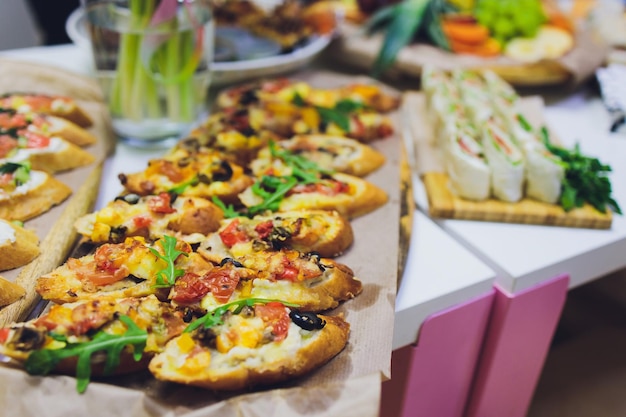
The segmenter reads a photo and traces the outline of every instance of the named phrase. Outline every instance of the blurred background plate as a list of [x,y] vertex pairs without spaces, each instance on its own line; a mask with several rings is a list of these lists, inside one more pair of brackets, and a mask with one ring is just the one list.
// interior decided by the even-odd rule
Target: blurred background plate
[[[216,31],[215,50],[215,59],[212,66],[213,74],[212,85],[224,85],[261,77],[269,77],[287,73],[298,69],[307,64],[329,45],[332,39],[332,35],[314,35],[310,37],[302,44],[287,53],[280,53],[280,47],[269,40],[255,36],[242,29],[230,27],[218,27]],[[72,42],[84,50],[86,54],[90,54],[90,42],[85,28],[83,11],[79,8],[70,14],[66,22],[66,31]]]

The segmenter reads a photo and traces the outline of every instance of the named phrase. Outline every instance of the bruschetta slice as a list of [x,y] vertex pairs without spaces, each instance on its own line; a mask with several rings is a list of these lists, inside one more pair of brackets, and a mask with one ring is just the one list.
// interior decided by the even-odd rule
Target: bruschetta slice
[[208,234],[219,229],[223,214],[222,210],[213,203],[206,199],[194,197],[179,196],[167,193],[161,193],[157,195],[141,196],[134,194],[128,194],[119,196],[103,208],[95,212],[83,216],[76,221],[75,228],[79,233],[93,242],[100,243],[119,243],[124,241],[126,237],[135,236],[142,236],[151,241],[161,238],[165,235],[170,235],[191,244],[200,242],[205,239]]
[[38,243],[39,239],[36,233],[17,224],[9,221],[0,219],[0,270],[4,271],[22,266],[28,263],[38,256],[40,252]]
[[8,108],[27,113],[42,113],[68,120],[74,124],[84,128],[94,125],[91,117],[75,100],[67,96],[55,95],[49,95],[38,93],[14,92],[10,92],[0,96],[0,108]]
[[210,198],[214,196],[225,202],[234,202],[238,201],[237,195],[252,183],[253,179],[245,174],[242,167],[227,160],[224,156],[217,152],[208,152],[192,153],[187,150],[180,148],[175,152],[168,155],[164,158],[151,160],[147,168],[140,172],[128,174],[120,174],[119,179],[128,192],[140,195],[153,195],[168,192],[184,196],[188,196]]
[[313,254],[305,254],[291,250],[253,252],[237,258],[224,258],[219,266],[202,275],[191,273],[187,273],[177,280],[169,296],[175,304],[207,310],[230,301],[251,297],[279,299],[297,304],[306,311],[323,311],[337,306],[341,302],[357,296],[362,290],[362,285],[349,267],[333,260],[319,257]]
[[150,246],[142,237],[129,237],[121,244],[104,244],[97,247],[94,253],[78,258],[69,258],[66,263],[37,279],[35,289],[43,298],[58,303],[65,303],[98,298],[105,296],[115,298],[138,297],[165,293],[165,297],[178,275],[179,270],[201,275],[213,268],[212,264],[196,253],[191,251],[189,244],[167,236]]
[[25,221],[44,213],[70,196],[72,192],[71,188],[44,171],[30,170],[30,163],[15,163],[9,162],[0,164],[0,219]]
[[305,253],[314,252],[323,257],[332,257],[339,256],[352,244],[354,237],[350,222],[336,211],[328,210],[299,210],[273,213],[266,215],[257,215],[252,218],[238,217],[222,220],[220,229],[215,233],[209,234],[200,246],[214,262],[220,262],[223,258],[240,256],[254,251],[269,250],[279,250],[283,248],[293,249]]
[[76,374],[78,391],[83,393],[92,376],[132,373],[147,368],[148,362],[155,353],[162,351],[168,341],[182,333],[186,325],[180,312],[173,309],[169,303],[161,302],[154,296],[140,298],[112,299],[103,298],[83,302],[53,306],[43,315],[31,321],[13,324],[0,330],[0,353],[21,362],[27,372],[33,375],[45,375],[51,373]]
[[211,311],[203,318],[191,323],[184,333],[168,342],[164,350],[151,360],[149,368],[157,379],[216,390],[237,390],[261,385],[265,386],[296,378],[310,372],[326,363],[343,350],[348,342],[350,325],[340,317],[326,316],[309,313],[303,313],[280,302],[254,303],[252,299],[249,304],[231,306],[232,310],[224,307]]
[[251,164],[252,171],[257,175],[267,171],[277,157],[275,149],[288,152],[293,155],[299,155],[327,170],[340,172],[359,177],[363,177],[375,171],[385,163],[384,155],[372,147],[349,138],[339,136],[319,135],[298,135],[290,139],[273,143],[275,148],[268,146],[261,149],[256,158]]

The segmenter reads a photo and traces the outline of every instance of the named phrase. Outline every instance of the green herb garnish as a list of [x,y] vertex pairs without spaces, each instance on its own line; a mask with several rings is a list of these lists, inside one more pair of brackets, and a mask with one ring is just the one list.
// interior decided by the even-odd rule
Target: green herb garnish
[[27,183],[30,179],[31,165],[29,161],[17,163],[15,162],[8,162],[0,165],[0,174],[13,174],[13,178],[16,186],[18,186]]
[[532,132],[533,130],[532,126],[525,117],[521,114],[517,114],[516,116],[518,121],[523,129],[527,132]]
[[[138,362],[142,357],[148,336],[146,331],[141,329],[127,315],[120,315],[119,320],[126,324],[127,328],[126,332],[120,335],[109,334],[102,331],[96,333],[90,342],[68,343],[61,349],[45,349],[37,350],[31,353],[25,363],[25,370],[32,375],[48,375],[65,358],[78,357],[77,361],[76,372],[77,383],[76,388],[79,393],[84,393],[90,381],[91,373],[92,355],[97,352],[106,352],[106,359],[103,372],[107,376],[119,366],[121,352],[127,346],[133,346],[133,359]],[[60,337],[54,340],[66,341],[65,338]]]
[[[355,112],[365,107],[362,103],[348,99],[342,99],[337,102],[334,107],[330,108],[319,106],[313,106],[317,111],[324,123],[328,124],[333,123],[346,132],[350,130],[350,115]],[[297,92],[292,99],[292,103],[299,107],[304,107],[309,105]]]
[[217,325],[222,324],[222,315],[233,307],[235,308],[231,311],[235,314],[239,314],[243,308],[247,306],[250,307],[256,304],[267,304],[271,302],[279,302],[288,307],[292,307],[294,308],[299,307],[299,305],[279,300],[259,298],[248,298],[246,299],[239,300],[224,304],[207,313],[206,315],[192,322],[185,328],[184,333],[188,333],[202,326],[206,329]]
[[[263,198],[263,202],[248,208],[247,213],[250,217],[267,210],[272,211],[278,210],[280,203],[286,194],[298,183],[298,179],[293,176],[281,177],[263,176],[260,181],[255,182],[252,186],[253,193]],[[267,191],[268,189],[272,191]]]
[[571,150],[552,144],[549,139],[549,133],[546,127],[542,127],[540,131],[544,143],[550,152],[560,158],[565,167],[565,177],[562,184],[562,191],[560,199],[560,204],[566,212],[578,207],[582,207],[585,203],[589,203],[600,212],[605,213],[608,207],[618,214],[622,214],[621,208],[612,197],[612,189],[608,174],[612,170],[610,166],[602,163],[596,158],[583,155],[578,144]]
[[293,170],[293,175],[298,177],[304,181],[310,183],[316,182],[319,180],[318,173],[327,175],[331,175],[335,172],[328,170],[321,167],[314,162],[300,155],[297,155],[285,149],[281,149],[277,147],[274,141],[270,141],[269,146],[270,152],[272,157],[277,158],[285,162]]
[[190,179],[179,184],[173,187],[169,190],[168,189],[168,193],[172,193],[177,195],[181,195],[189,186],[194,186],[198,185],[200,181],[198,176],[196,175]]
[[233,205],[231,204],[227,205],[220,199],[216,196],[212,196],[212,199],[213,203],[217,205],[223,212],[225,218],[230,218],[239,217],[240,213],[235,210]]
[[165,288],[173,286],[175,283],[176,279],[184,274],[184,270],[175,268],[175,262],[179,255],[189,256],[186,252],[180,251],[176,249],[177,239],[169,235],[165,235],[158,241],[163,249],[164,253],[163,255],[153,248],[149,248],[151,253],[160,259],[164,260],[167,264],[167,266],[156,274],[157,279],[156,280],[155,288]]

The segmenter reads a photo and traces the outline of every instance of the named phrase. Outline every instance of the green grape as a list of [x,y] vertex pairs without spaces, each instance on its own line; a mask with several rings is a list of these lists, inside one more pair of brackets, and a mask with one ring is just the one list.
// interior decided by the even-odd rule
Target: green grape
[[480,10],[475,13],[475,16],[478,22],[482,25],[488,28],[490,28],[495,18],[494,13],[488,10]]
[[537,30],[540,25],[536,17],[530,14],[519,13],[513,17],[516,33],[521,35],[525,37],[531,37],[536,34]]
[[503,18],[499,18],[493,25],[493,31],[497,38],[501,38],[507,40],[515,35],[516,31],[515,32],[515,27],[510,19]]

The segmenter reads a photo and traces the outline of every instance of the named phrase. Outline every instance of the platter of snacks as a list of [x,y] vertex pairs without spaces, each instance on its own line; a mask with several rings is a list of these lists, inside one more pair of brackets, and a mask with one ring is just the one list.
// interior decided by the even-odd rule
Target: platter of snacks
[[0,194],[0,214],[2,218],[4,243],[0,248],[3,260],[0,285],[4,295],[13,294],[13,297],[3,297],[0,323],[17,318],[25,318],[37,297],[33,290],[31,276],[40,274],[59,263],[69,254],[78,236],[71,226],[76,219],[90,210],[95,201],[103,162],[111,150],[112,135],[108,122],[108,116],[98,87],[86,78],[60,70],[43,71],[30,64],[3,58],[0,71],[3,80],[0,84],[0,139],[2,146],[0,164],[3,178]]
[[433,217],[606,229],[610,228],[613,214],[622,214],[619,205],[613,198],[609,176],[611,168],[595,158],[583,154],[578,147],[571,149],[563,148],[547,127],[542,117],[543,103],[539,97],[520,97],[511,86],[493,72],[465,70],[445,71],[426,67],[423,76],[423,93],[409,94],[405,101],[405,110],[411,114],[411,130],[416,157],[416,168],[428,194],[428,210]]
[[[393,318],[398,269],[400,177],[399,94],[374,81],[318,72],[303,74],[296,79],[270,79],[231,88],[219,94],[214,112],[185,138],[143,167],[130,167],[118,177],[124,191],[105,206],[78,216],[70,227],[83,238],[74,252],[40,275],[30,275],[30,290],[49,302],[46,310],[26,319],[22,317],[3,324],[0,333],[0,353],[9,366],[0,366],[0,378],[5,386],[23,387],[29,372],[57,398],[88,398],[94,415],[111,410],[103,404],[115,403],[138,411],[137,403],[162,411],[203,409],[206,415],[223,415],[225,409],[252,416],[247,410],[283,405],[291,416],[309,414],[306,397],[330,394],[325,415],[346,415],[345,409],[376,401],[381,376],[389,377]],[[46,395],[32,386],[27,397]],[[283,395],[303,400],[281,401]]]
[[408,76],[420,76],[423,66],[434,66],[449,69],[460,68],[491,69],[507,81],[520,86],[539,86],[581,81],[593,75],[593,71],[604,62],[609,48],[598,38],[594,36],[591,29],[563,12],[552,2],[536,0],[518,1],[472,0],[468,1],[446,0],[406,0],[381,7],[377,3],[363,0],[356,3],[359,12],[353,20],[341,27],[342,37],[332,46],[332,55],[346,63],[353,62],[353,66],[370,70],[373,75]]

